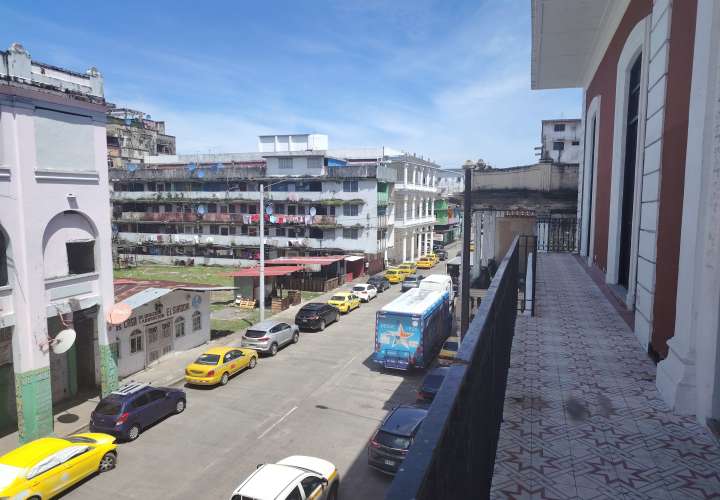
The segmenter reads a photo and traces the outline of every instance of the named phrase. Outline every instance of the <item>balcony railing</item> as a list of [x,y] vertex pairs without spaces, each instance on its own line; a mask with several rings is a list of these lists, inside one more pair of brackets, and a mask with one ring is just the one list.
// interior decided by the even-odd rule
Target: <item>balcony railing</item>
[[378,180],[393,183],[397,181],[397,171],[393,168],[382,165],[355,165],[351,166],[327,166],[327,176],[337,178],[375,178]]
[[221,169],[212,168],[211,166],[201,166],[190,172],[185,166],[177,167],[151,168],[141,168],[131,172],[126,169],[121,169],[113,168],[109,170],[109,181],[157,180],[188,180],[192,179],[200,181],[206,180],[251,179],[262,177],[265,172],[265,166],[263,161],[263,164],[252,164],[240,166],[226,166]]
[[489,498],[490,489],[503,410],[512,341],[514,333],[518,295],[519,261],[518,240],[516,237],[499,267],[492,282],[463,339],[458,354],[433,402],[408,454],[385,497],[390,500],[421,500],[441,498]]
[[[251,214],[229,213],[206,213],[202,215],[191,213],[166,212],[162,213],[129,212],[124,212],[115,220],[122,221],[139,221],[158,222],[162,223],[169,222],[221,222],[251,224],[259,224],[259,219]],[[280,215],[283,224],[307,224],[327,226],[333,226],[337,225],[337,220],[336,216],[326,215],[304,216],[298,216]],[[278,223],[276,219],[275,223],[268,222],[269,225],[274,225]]]

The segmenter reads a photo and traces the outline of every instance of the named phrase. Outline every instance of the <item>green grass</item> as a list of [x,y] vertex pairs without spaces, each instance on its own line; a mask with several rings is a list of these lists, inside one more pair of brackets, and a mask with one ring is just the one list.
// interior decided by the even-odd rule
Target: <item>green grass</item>
[[160,265],[140,265],[136,267],[123,269],[115,269],[114,274],[115,279],[124,278],[142,280],[165,280],[196,284],[205,284],[219,286],[233,286],[233,277],[224,275],[231,272],[232,268],[220,266],[182,266]]

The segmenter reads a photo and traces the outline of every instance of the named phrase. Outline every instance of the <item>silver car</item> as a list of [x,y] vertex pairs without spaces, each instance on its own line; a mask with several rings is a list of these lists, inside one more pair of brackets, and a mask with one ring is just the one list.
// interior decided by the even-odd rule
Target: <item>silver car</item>
[[241,343],[241,347],[251,349],[274,356],[280,347],[292,343],[297,343],[299,340],[299,329],[297,325],[291,324],[276,320],[267,320],[256,324],[247,329],[242,338]]

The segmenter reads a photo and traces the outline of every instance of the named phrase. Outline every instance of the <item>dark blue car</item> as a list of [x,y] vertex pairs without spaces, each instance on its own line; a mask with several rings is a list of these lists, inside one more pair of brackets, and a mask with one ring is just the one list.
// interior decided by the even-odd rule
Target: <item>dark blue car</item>
[[89,428],[91,432],[99,432],[113,435],[121,439],[130,441],[135,440],[144,429],[171,414],[178,414],[185,410],[186,402],[186,396],[184,391],[180,389],[156,387],[145,384],[133,383],[114,391],[100,401],[91,415]]

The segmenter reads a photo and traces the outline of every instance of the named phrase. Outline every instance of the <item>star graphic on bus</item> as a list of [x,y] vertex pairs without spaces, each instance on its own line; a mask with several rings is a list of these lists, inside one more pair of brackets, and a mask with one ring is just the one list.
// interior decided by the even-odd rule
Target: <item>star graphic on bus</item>
[[406,332],[403,327],[402,323],[400,323],[397,330],[393,333],[388,333],[388,336],[394,340],[390,343],[395,347],[402,346],[409,349],[408,339],[412,336],[412,332]]

